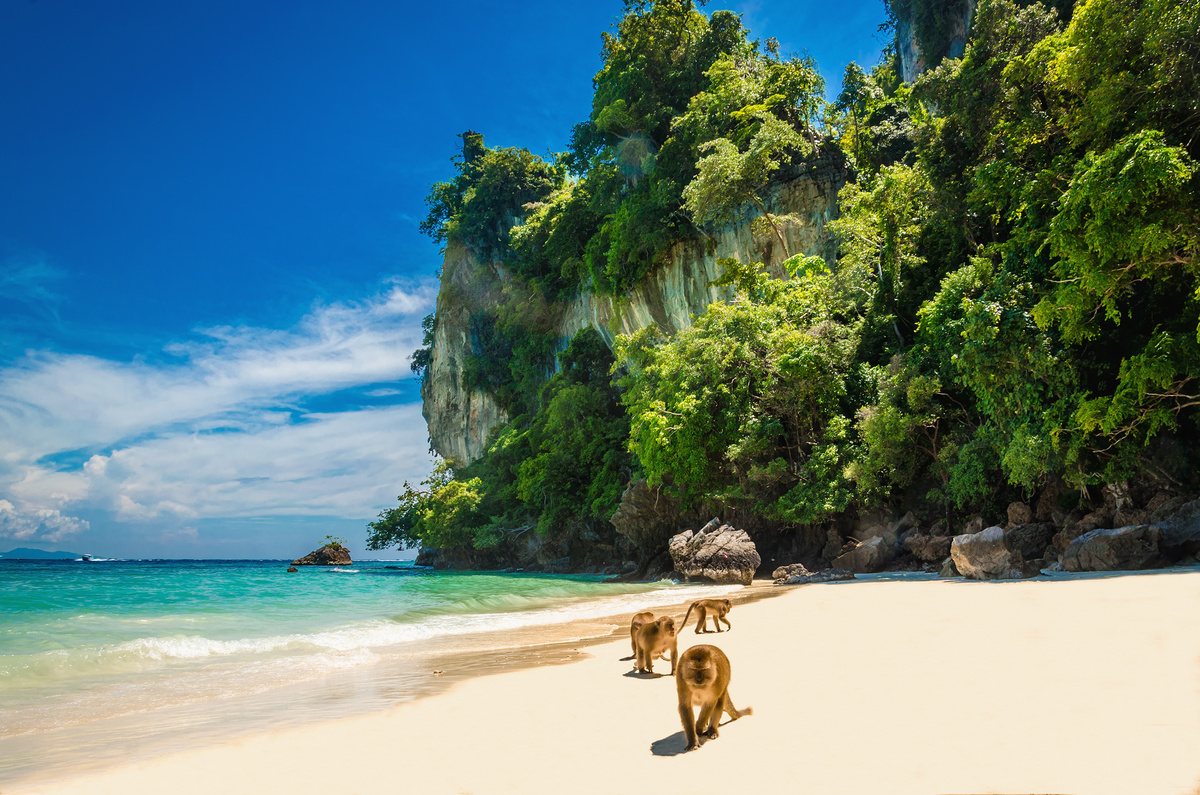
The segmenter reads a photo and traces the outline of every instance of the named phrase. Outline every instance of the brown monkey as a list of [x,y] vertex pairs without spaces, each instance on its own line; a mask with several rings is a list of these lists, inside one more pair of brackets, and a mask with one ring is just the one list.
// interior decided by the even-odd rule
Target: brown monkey
[[635,642],[635,669],[640,672],[652,673],[653,659],[663,658],[666,650],[671,650],[671,673],[674,674],[678,657],[675,626],[673,617],[663,616],[639,628],[634,636]]
[[635,659],[637,654],[636,632],[642,626],[650,622],[654,621],[654,614],[649,611],[643,611],[634,615],[631,622],[631,640],[632,652]]
[[695,630],[696,635],[708,631],[706,620],[707,615],[711,612],[713,621],[717,632],[722,631],[720,622],[724,622],[726,626],[731,629],[731,625],[726,616],[732,606],[730,599],[704,599],[692,603],[687,612],[681,625],[681,630],[685,627],[693,609],[698,610],[698,620]]
[[[729,660],[719,648],[709,645],[698,645],[685,650],[676,668],[676,676],[679,713],[687,742],[687,751],[698,748],[700,736],[710,739],[718,737],[718,725],[724,712],[733,720],[752,713],[752,708],[747,708],[739,712],[734,706],[728,693],[731,671]],[[700,706],[699,714],[693,724],[693,706]]]

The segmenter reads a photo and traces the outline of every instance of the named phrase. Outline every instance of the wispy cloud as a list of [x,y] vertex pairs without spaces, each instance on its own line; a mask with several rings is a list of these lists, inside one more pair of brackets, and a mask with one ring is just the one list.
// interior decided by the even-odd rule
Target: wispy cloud
[[64,298],[51,287],[64,278],[65,273],[49,263],[45,256],[39,253],[32,253],[16,256],[9,256],[0,263],[0,295],[9,300],[35,305],[52,313]]
[[[69,516],[71,511],[104,509],[126,522],[169,521],[290,514],[362,517],[393,499],[398,481],[423,475],[427,432],[416,404],[306,414],[300,407],[305,399],[350,388],[411,378],[408,356],[421,342],[420,317],[432,309],[436,285],[427,282],[415,285],[390,284],[368,300],[317,305],[291,329],[221,326],[199,329],[195,338],[164,345],[165,362],[123,361],[45,351],[32,352],[0,373],[0,537],[51,540],[87,526]],[[56,466],[58,457],[75,460],[73,464]]]

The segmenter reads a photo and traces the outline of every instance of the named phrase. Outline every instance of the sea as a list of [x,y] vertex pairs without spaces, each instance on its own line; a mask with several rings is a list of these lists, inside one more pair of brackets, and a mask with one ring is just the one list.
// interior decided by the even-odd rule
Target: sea
[[454,679],[496,670],[497,666],[564,662],[581,653],[579,645],[623,631],[629,613],[735,592],[740,586],[687,585],[674,582],[619,583],[600,576],[436,571],[397,561],[368,561],[342,567],[304,567],[292,574],[280,560],[95,560],[0,561],[0,786],[113,763],[268,729],[383,709],[436,690]]

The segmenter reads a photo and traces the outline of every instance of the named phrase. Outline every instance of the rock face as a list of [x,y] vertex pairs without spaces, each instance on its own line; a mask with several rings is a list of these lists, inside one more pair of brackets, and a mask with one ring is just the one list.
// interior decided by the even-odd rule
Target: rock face
[[1016,579],[1034,576],[1038,573],[1037,568],[1025,562],[1020,552],[1010,549],[1006,543],[1004,530],[996,525],[973,534],[965,534],[954,537],[951,546],[951,558],[958,572],[970,579],[988,580],[993,579]]
[[1159,566],[1163,561],[1159,546],[1164,533],[1157,525],[1142,525],[1111,529],[1095,529],[1075,538],[1069,545],[1063,555],[1062,564],[1064,569],[1072,572],[1093,571],[1137,570]]
[[702,578],[718,583],[734,583],[749,585],[761,560],[754,544],[746,532],[720,523],[718,519],[713,519],[698,532],[688,530],[671,538],[668,547],[675,569],[689,578]]
[[641,550],[659,548],[677,531],[680,523],[679,508],[677,502],[663,493],[661,487],[650,487],[644,478],[630,483],[623,493],[621,501],[611,520],[618,533],[627,538]]
[[905,14],[899,14],[896,20],[897,46],[902,80],[906,83],[911,83],[925,71],[936,66],[945,58],[957,58],[963,55],[968,34],[976,6],[976,0],[961,0],[956,7],[952,7],[941,13],[946,17],[943,22],[949,33],[946,52],[926,53],[922,52],[910,10]]
[[[1161,543],[1162,549],[1174,557],[1192,555],[1200,551],[1200,500],[1194,500],[1177,508],[1157,523],[1163,533]],[[1171,505],[1170,499],[1162,499],[1155,510],[1166,513],[1163,509]]]
[[303,557],[292,562],[292,566],[311,565],[352,565],[352,560],[348,550],[341,546],[327,545]]
[[795,585],[848,580],[855,579],[855,574],[849,570],[833,568],[814,573],[807,570],[802,564],[797,563],[775,569],[772,575],[775,585]]
[[[478,345],[471,328],[471,316],[502,303],[504,288],[512,283],[512,276],[496,263],[480,262],[461,242],[447,244],[437,308],[431,361],[422,383],[423,413],[428,425],[431,446],[445,458],[467,464],[484,454],[489,432],[509,418],[488,392],[470,389],[464,382],[465,364]],[[616,334],[627,334],[654,323],[669,333],[691,326],[693,315],[702,313],[710,303],[733,300],[734,288],[710,285],[723,274],[717,259],[731,256],[746,262],[762,261],[778,276],[786,275],[781,263],[787,258],[773,235],[755,235],[750,227],[754,215],[748,211],[742,221],[716,231],[711,247],[706,240],[676,244],[667,260],[619,299],[585,290],[560,309],[557,347],[564,350],[575,333],[589,326],[596,329],[611,347]],[[826,222],[837,217],[837,192],[847,179],[845,162],[832,157],[815,162],[810,171],[776,188],[768,202],[770,211],[792,216],[780,225],[791,254],[822,255],[832,263],[837,244],[825,231]]]
[[466,464],[482,455],[491,429],[508,421],[508,416],[488,392],[469,388],[463,381],[467,358],[476,352],[476,342],[471,327],[471,316],[487,307],[496,305],[501,299],[501,289],[508,280],[507,274],[496,264],[479,262],[464,245],[452,241],[447,245],[437,305],[431,363],[421,383],[422,412],[427,423],[431,445],[444,459]]
[[878,572],[894,557],[894,547],[885,536],[876,536],[860,544],[836,558],[833,562],[834,568],[841,568],[860,573]]

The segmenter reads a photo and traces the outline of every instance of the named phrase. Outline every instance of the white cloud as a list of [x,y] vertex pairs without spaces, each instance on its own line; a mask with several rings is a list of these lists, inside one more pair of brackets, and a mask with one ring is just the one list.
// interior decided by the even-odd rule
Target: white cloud
[[89,524],[86,520],[64,515],[57,509],[19,507],[4,499],[0,499],[0,537],[21,541],[35,539],[48,542],[57,542],[68,536],[88,529]]
[[[421,316],[431,310],[437,285],[427,281],[409,290],[395,283],[369,300],[318,305],[292,329],[218,326],[199,330],[200,338],[166,345],[166,363],[115,361],[82,354],[35,352],[0,372],[0,497],[8,497],[0,514],[0,537],[53,539],[88,526],[63,511],[108,510],[121,521],[179,523],[198,519],[309,514],[354,518],[369,515],[394,500],[400,481],[425,475],[426,428],[417,404],[319,413],[303,412],[303,400],[355,387],[410,378],[409,353],[422,343]],[[81,466],[57,467],[45,460],[61,453],[90,449],[100,450]]]

